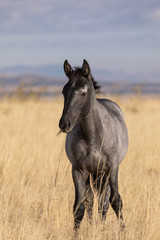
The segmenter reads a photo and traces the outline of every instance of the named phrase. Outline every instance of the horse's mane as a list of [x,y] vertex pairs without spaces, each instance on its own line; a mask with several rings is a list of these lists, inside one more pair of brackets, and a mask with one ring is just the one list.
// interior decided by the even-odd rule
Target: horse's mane
[[[90,72],[91,80],[92,81],[95,91],[95,93],[100,93],[101,91],[101,87],[98,83],[96,80],[95,82],[95,80],[91,73]],[[73,79],[75,77],[79,77],[83,75],[82,68],[80,67],[74,67],[75,70],[74,70],[72,74],[73,74]]]

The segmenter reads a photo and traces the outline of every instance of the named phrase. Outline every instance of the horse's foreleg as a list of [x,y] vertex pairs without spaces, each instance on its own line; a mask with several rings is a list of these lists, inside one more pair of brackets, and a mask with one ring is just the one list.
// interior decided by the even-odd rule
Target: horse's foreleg
[[72,175],[74,183],[75,189],[75,201],[73,209],[74,217],[74,230],[78,230],[79,227],[84,215],[85,210],[84,199],[85,201],[86,186],[86,182],[88,178],[89,174],[80,170],[76,169],[77,168],[72,167]]
[[85,193],[84,200],[85,208],[87,211],[90,222],[92,219],[92,210],[94,202],[94,195],[90,185],[90,176],[88,176],[86,183]]

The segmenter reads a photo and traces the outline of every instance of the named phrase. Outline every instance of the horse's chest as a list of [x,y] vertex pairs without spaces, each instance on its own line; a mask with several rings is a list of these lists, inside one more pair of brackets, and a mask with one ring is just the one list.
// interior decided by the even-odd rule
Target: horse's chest
[[96,149],[97,148],[92,148],[91,152],[88,155],[85,160],[85,165],[88,171],[88,172],[92,173],[103,172],[108,170],[108,160],[102,150]]
[[89,172],[91,173],[99,171],[103,171],[107,169],[108,168],[106,156],[100,148],[96,146],[86,146],[85,142],[82,142],[78,143],[74,143],[70,145],[66,146],[66,152],[69,159],[72,164],[81,169],[85,169]]

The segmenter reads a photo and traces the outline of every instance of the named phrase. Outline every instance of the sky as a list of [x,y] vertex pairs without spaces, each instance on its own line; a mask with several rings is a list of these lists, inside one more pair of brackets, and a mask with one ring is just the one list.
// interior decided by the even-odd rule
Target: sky
[[59,0],[0,0],[0,68],[17,65],[28,65],[35,66],[51,64],[62,64],[66,58],[73,66],[82,64],[83,59],[87,59],[90,64],[91,68],[100,69],[106,69],[109,71],[116,71],[135,74],[148,73],[160,74],[160,0],[99,0],[67,0],[63,1]]

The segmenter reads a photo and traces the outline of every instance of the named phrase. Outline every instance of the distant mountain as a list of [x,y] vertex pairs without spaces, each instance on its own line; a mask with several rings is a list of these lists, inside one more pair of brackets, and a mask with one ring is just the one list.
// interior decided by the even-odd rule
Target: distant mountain
[[[27,91],[31,92],[32,90],[37,91],[42,87],[44,96],[54,96],[56,90],[56,95],[61,93],[63,85],[66,83],[66,78],[57,78],[47,77],[40,75],[33,74],[17,75],[4,74],[0,74],[0,96],[4,95],[5,94],[10,94],[14,93],[18,89],[23,89],[23,91]],[[140,94],[138,93],[147,94],[159,94],[160,92],[160,83],[156,82],[152,83],[142,82],[140,83],[121,81],[122,82],[106,81],[101,80],[99,82],[102,87],[102,91],[105,95],[106,93],[115,94],[128,94],[133,93]]]
[[62,66],[57,64],[58,65],[48,65],[36,66],[18,65],[9,67],[1,68],[0,71],[2,73],[8,73],[14,75],[28,75],[26,74],[38,75],[55,78],[60,78],[64,77],[63,69]]
[[[33,88],[37,88],[45,86],[47,89],[56,88],[54,87],[61,89],[67,80],[67,78],[64,73],[62,65],[58,65],[32,66],[24,66],[20,65],[18,66],[7,67],[0,70],[0,84],[1,92],[5,91],[8,92],[13,92],[18,86],[22,85],[26,87]],[[123,72],[117,71],[112,72],[105,69],[98,69],[91,72],[95,78],[100,84],[103,88],[103,93],[118,93],[118,94],[138,92],[146,93],[160,93],[160,75],[157,73],[153,73],[147,74],[143,73],[135,74],[128,74]]]
[[[146,82],[160,82],[160,71],[159,73],[153,72],[147,73],[143,72],[134,74],[128,73],[121,71],[112,71],[105,69],[93,69],[92,73],[96,80],[105,83],[106,81],[113,82],[133,82],[140,83],[145,81]],[[10,67],[0,68],[0,74],[9,74],[13,76],[26,75],[37,75],[45,77],[55,78],[66,79],[66,77],[63,70],[63,66],[59,64],[51,64],[47,65],[38,66],[20,65],[12,66]]]
[[49,87],[50,86],[59,86],[64,85],[65,81],[65,78],[57,78],[42,76],[44,75],[28,74],[17,75],[13,74],[0,74],[0,87],[2,86],[8,88],[8,87],[13,88],[14,88],[20,85],[28,86],[30,87],[34,86],[38,87],[43,86]]

